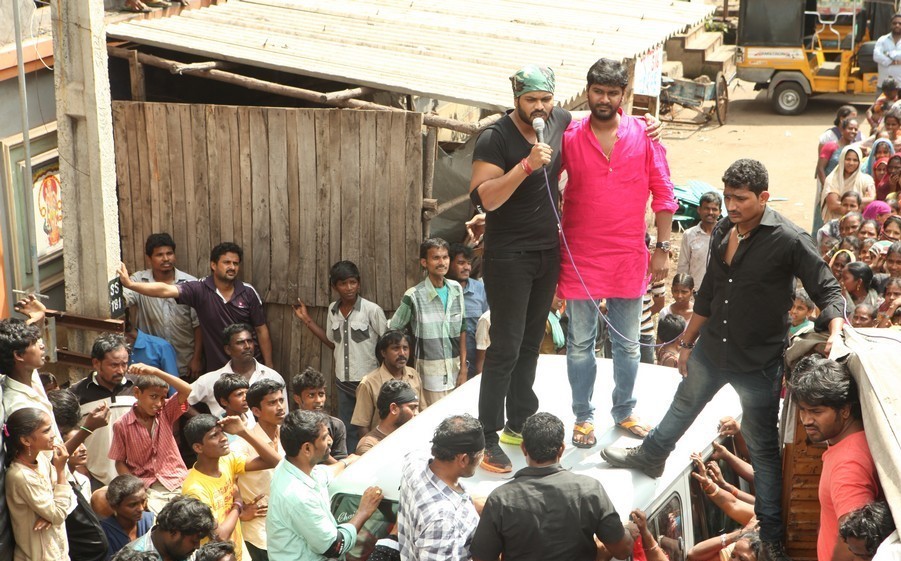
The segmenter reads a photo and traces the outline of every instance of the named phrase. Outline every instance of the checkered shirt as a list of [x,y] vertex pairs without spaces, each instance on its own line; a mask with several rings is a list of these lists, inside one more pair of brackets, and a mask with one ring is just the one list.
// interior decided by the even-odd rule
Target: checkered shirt
[[402,561],[467,561],[471,558],[470,547],[479,519],[469,494],[455,492],[429,469],[429,459],[407,456],[404,466],[400,490],[398,518],[398,538]]

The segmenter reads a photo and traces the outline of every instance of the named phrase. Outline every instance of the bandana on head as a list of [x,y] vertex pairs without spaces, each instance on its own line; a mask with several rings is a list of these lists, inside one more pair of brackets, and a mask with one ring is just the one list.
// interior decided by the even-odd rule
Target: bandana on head
[[539,67],[535,65],[527,65],[510,77],[513,89],[514,97],[517,98],[526,93],[537,91],[554,93],[555,85],[555,78],[554,71],[548,67]]
[[400,393],[393,401],[394,404],[401,405],[413,402],[418,402],[419,398],[413,389],[408,387],[403,389]]
[[470,454],[475,454],[484,449],[486,444],[484,434],[481,430],[471,432],[452,435],[447,435],[433,438],[433,444],[457,454],[461,453]]

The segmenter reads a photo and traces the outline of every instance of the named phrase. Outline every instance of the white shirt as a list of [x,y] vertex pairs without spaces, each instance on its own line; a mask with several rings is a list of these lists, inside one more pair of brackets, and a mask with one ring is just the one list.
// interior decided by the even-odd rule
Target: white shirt
[[[235,373],[230,361],[220,369],[201,375],[192,385],[192,391],[188,398],[188,403],[193,406],[202,401],[208,406],[211,414],[217,417],[222,417],[226,411],[215,400],[213,389],[214,385],[224,373]],[[262,379],[270,379],[285,384],[285,380],[279,373],[255,360],[255,369],[249,380],[250,386]],[[248,414],[245,423],[248,429],[252,428],[255,424],[255,420],[252,414]],[[285,404],[289,403],[287,391],[283,389]]]
[[889,77],[901,80],[901,65],[892,64],[896,61],[901,61],[901,41],[896,43],[893,39],[891,32],[878,39],[874,48],[873,57],[878,66],[878,80],[877,87],[881,87],[882,82]]
[[[275,468],[241,473],[237,477],[237,483],[243,500],[247,503],[262,494],[267,496],[258,503],[258,505],[268,504],[269,500],[270,486]],[[258,517],[251,520],[241,522],[244,540],[263,550],[267,550],[266,527],[266,517]],[[243,454],[248,458],[255,458],[258,454],[255,449],[243,438],[238,438],[231,446],[233,451]],[[272,442],[260,425],[256,424],[249,432],[266,444],[273,446]],[[277,448],[278,454],[283,457],[285,452],[279,441]]]
[[682,239],[676,273],[686,273],[692,276],[694,280],[694,286],[696,290],[700,288],[704,276],[706,272],[711,234],[704,232],[699,223],[685,231]]

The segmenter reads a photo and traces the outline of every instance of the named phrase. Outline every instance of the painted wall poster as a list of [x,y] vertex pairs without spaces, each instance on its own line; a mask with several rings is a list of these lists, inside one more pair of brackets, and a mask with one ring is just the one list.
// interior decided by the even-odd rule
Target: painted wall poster
[[62,214],[61,187],[58,152],[54,150],[41,156],[41,161],[32,162],[32,178],[34,209],[34,218],[37,249],[39,260],[62,250],[63,239],[62,230]]

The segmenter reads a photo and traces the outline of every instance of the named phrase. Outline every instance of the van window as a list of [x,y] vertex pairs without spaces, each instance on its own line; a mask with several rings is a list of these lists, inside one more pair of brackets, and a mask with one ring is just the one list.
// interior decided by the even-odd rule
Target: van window
[[[372,552],[378,540],[386,537],[390,534],[396,534],[396,526],[398,507],[398,502],[382,499],[378,509],[366,523],[358,534],[356,543],[353,549],[346,554],[346,561],[355,561],[368,559]],[[339,524],[348,522],[355,514],[359,505],[361,495],[337,493],[331,500],[331,510]]]
[[685,555],[683,533],[683,510],[681,500],[677,493],[673,493],[664,505],[652,514],[649,518],[649,529],[657,538],[658,543],[666,554],[670,561],[685,561]]
[[[690,492],[694,539],[695,544],[712,537],[731,532],[742,526],[730,518],[715,504],[707,499],[700,485],[695,479],[690,478]],[[718,464],[725,480],[736,487],[741,487],[741,480],[725,461],[719,459]],[[723,445],[730,449],[731,439],[726,439]],[[705,464],[711,460],[710,455],[705,460]]]

